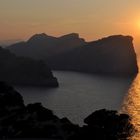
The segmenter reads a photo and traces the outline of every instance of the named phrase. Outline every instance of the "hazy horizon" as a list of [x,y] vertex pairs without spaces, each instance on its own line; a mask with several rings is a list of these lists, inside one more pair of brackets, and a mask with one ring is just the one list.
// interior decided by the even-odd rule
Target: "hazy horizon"
[[80,36],[88,41],[99,39],[107,36],[120,34],[125,35],[131,35],[134,39],[134,43],[136,50],[139,50],[140,42],[140,1],[136,0],[130,1],[132,0],[120,0],[116,1],[108,0],[70,0],[72,1],[61,0],[57,1],[53,0],[23,0],[25,1],[17,0],[11,0],[13,1],[5,0],[0,0],[0,19],[1,17],[0,26],[0,32],[1,30],[0,38],[0,42],[7,40],[25,40],[34,34],[43,32],[49,35],[55,36],[59,36],[70,33],[75,32],[80,34]]

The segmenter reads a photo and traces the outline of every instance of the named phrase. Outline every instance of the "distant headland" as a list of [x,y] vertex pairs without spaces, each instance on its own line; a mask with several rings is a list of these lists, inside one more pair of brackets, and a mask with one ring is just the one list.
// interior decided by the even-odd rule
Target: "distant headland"
[[32,36],[29,40],[25,42],[20,42],[9,46],[6,48],[18,56],[30,57],[30,58],[38,60],[42,60],[47,63],[50,68],[54,70],[63,70],[83,72],[89,73],[93,73],[109,75],[115,75],[128,76],[137,74],[138,72],[137,60],[136,55],[133,44],[133,39],[131,36],[115,35],[103,38],[95,41],[89,42],[87,42],[83,39],[79,37],[79,34],[75,33],[68,34],[60,37],[55,37],[47,35],[44,33],[40,33],[42,34],[37,34]]

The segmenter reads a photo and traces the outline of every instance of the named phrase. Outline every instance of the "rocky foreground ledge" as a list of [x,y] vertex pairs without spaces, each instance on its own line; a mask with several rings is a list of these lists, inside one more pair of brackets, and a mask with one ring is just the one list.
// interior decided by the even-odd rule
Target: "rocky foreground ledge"
[[120,114],[119,115],[117,111],[111,111],[103,109],[101,110],[96,111],[89,116],[84,120],[85,124],[84,126],[80,127],[70,122],[67,118],[63,118],[61,119],[54,115],[52,111],[43,107],[40,103],[29,104],[25,107],[24,102],[22,96],[10,86],[3,82],[0,82],[0,139],[19,138],[41,138],[57,140],[92,140],[90,139],[99,140],[118,140],[122,139],[125,140],[130,136],[133,134],[134,129],[132,124],[130,124],[130,118],[128,115],[124,114]]

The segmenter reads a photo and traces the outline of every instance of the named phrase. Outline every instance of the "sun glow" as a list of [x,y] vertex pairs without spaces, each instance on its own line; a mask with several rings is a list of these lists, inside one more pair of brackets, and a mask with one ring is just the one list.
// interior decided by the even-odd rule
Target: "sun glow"
[[140,19],[138,22],[137,20],[137,26],[139,30],[140,28]]

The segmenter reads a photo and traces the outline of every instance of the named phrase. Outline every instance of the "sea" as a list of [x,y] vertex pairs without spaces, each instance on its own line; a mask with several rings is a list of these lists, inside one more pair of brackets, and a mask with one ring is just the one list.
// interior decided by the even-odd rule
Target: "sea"
[[130,140],[140,140],[140,73],[134,78],[115,77],[99,75],[80,73],[76,72],[62,71],[55,71],[53,72],[59,83],[59,88],[53,88],[49,89],[44,87],[16,87],[17,91],[19,91],[23,97],[25,104],[40,102],[45,107],[52,110],[54,114],[61,118],[66,117],[72,122],[76,124],[83,125],[84,123],[84,119],[88,116],[95,111],[100,109],[117,110],[121,113],[125,113],[129,114],[132,119],[131,122],[137,130],[136,134]]

